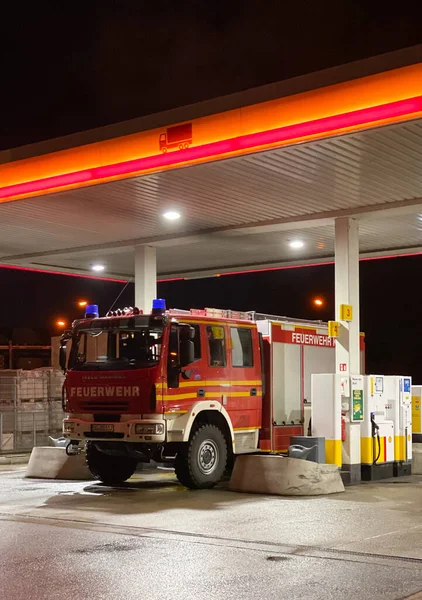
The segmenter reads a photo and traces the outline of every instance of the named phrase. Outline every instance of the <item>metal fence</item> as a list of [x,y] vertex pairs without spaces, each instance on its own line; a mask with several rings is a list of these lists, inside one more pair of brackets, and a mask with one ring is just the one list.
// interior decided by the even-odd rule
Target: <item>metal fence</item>
[[63,413],[61,402],[61,393],[63,382],[63,374],[56,370],[47,368],[30,371],[16,370],[6,370],[0,371],[0,453],[30,451],[34,446],[49,445],[48,436],[57,437],[61,436]]

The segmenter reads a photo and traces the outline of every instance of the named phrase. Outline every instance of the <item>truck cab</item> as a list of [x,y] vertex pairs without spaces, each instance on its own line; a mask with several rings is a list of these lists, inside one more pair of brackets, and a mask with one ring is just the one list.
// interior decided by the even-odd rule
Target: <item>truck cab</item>
[[87,318],[75,321],[71,330],[62,337],[61,364],[66,373],[63,395],[63,407],[66,413],[63,425],[64,435],[70,439],[70,448],[76,449],[86,442],[87,463],[94,477],[108,484],[119,484],[132,476],[138,462],[173,462],[180,483],[192,488],[208,488],[218,483],[234,454],[257,451],[262,418],[262,340],[255,324],[246,313],[231,315],[209,311],[166,311],[164,301],[156,300],[151,314],[142,314],[140,310],[129,308],[111,312],[105,317],[99,317],[96,311],[87,314]]

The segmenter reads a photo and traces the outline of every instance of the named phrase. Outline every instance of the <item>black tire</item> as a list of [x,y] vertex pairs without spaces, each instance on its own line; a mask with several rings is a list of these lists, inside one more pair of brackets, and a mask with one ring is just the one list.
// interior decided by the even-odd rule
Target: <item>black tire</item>
[[224,474],[227,462],[227,445],[225,437],[223,433],[217,426],[207,424],[205,425],[200,425],[194,432],[190,440],[185,447],[177,454],[175,462],[175,470],[177,478],[181,484],[191,489],[208,489],[213,487],[220,481]]
[[129,457],[123,457],[107,455],[99,451],[92,442],[88,442],[86,449],[86,463],[95,480],[101,481],[105,484],[110,486],[120,484],[124,482],[132,476],[137,466],[137,461]]

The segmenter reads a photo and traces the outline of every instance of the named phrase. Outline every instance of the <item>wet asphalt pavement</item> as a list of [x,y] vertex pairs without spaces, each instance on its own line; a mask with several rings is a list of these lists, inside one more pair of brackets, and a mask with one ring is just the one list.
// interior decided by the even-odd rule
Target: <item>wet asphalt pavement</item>
[[49,481],[24,479],[22,470],[0,471],[0,600],[51,600],[67,598],[74,600],[191,599],[310,599],[400,599],[422,590],[422,478],[408,478],[390,483],[364,484],[332,497],[295,499],[233,494],[222,487],[218,490],[191,492],[179,486],[170,472],[138,475],[122,488],[114,489],[88,482]]

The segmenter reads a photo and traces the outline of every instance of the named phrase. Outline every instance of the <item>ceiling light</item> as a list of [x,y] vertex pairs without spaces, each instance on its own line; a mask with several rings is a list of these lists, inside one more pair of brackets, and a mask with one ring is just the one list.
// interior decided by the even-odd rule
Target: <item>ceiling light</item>
[[91,267],[93,271],[100,272],[104,271],[105,268],[104,265],[100,264],[95,264]]
[[167,219],[168,220],[176,220],[180,218],[180,213],[176,211],[168,211],[164,213],[163,212],[163,217]]
[[293,240],[295,241],[291,241],[289,244],[291,248],[296,249],[302,248],[304,245],[304,243],[302,241],[298,240]]

